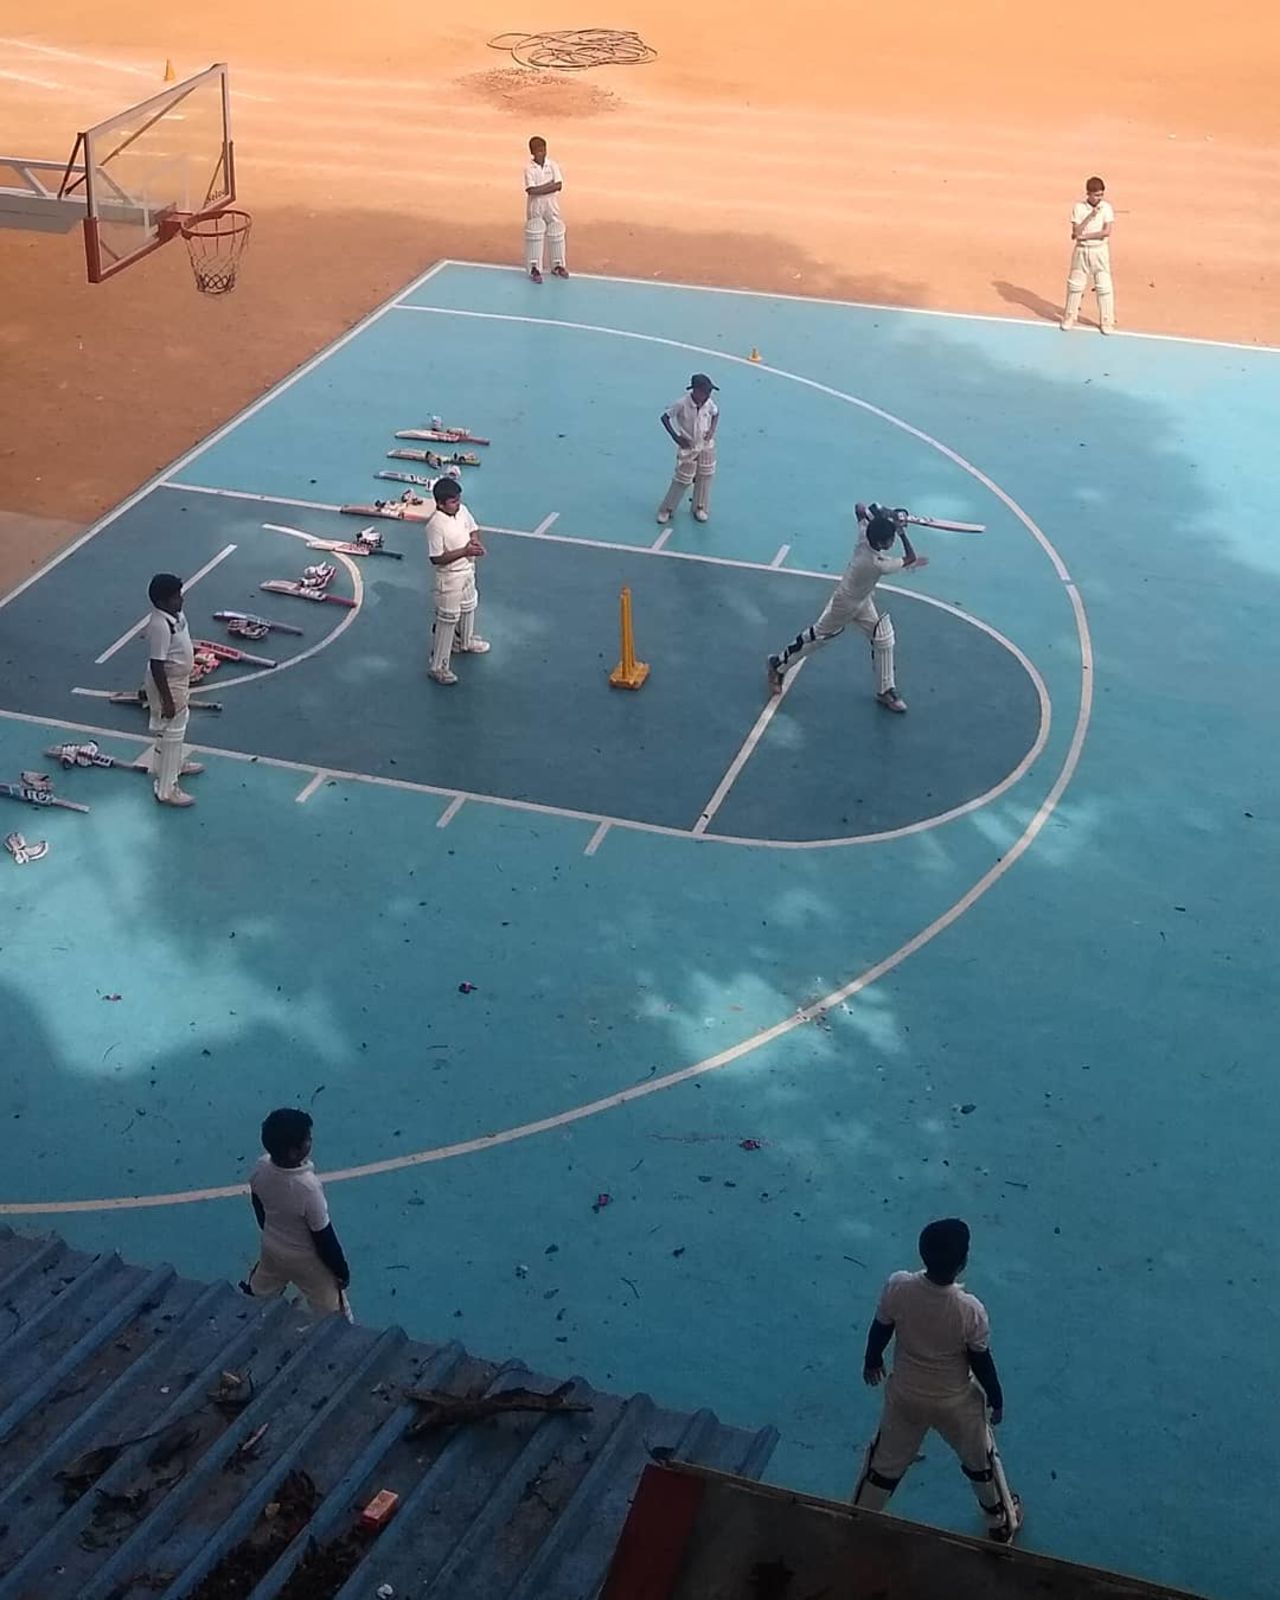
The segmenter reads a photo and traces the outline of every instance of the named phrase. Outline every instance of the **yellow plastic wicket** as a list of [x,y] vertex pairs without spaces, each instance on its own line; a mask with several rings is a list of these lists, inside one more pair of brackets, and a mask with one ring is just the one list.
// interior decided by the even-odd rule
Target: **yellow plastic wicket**
[[609,682],[614,687],[637,690],[645,683],[650,671],[649,664],[636,660],[632,617],[631,594],[629,587],[621,589],[620,610],[621,659],[610,675]]

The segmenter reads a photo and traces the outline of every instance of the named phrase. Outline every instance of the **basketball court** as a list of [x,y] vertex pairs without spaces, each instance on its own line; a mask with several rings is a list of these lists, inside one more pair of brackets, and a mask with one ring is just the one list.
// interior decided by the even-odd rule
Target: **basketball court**
[[[12,1064],[0,1101],[11,1136],[0,1216],[188,1272],[240,1276],[255,1244],[242,1184],[266,1108],[308,1106],[360,1318],[485,1345],[783,1432],[770,1476],[801,1491],[846,1494],[876,1412],[858,1377],[877,1287],[931,1215],[964,1214],[975,1231],[969,1284],[989,1305],[1009,1407],[1002,1445],[1037,1549],[1234,1597],[1262,1597],[1276,1438],[1258,1422],[1280,1375],[1259,1300],[1276,1134],[1268,1037],[1271,882],[1275,745],[1260,738],[1280,675],[1270,439],[1280,388],[1275,350],[1152,336],[1064,337],[1040,324],[587,275],[534,288],[519,270],[444,260],[202,442],[0,602],[0,770],[43,768],[86,813],[6,806],[8,825],[51,842],[47,860],[5,874],[4,999]],[[218,668],[191,731],[206,764],[192,813],[162,813],[132,772],[57,768],[43,752],[86,738],[127,759],[146,745],[143,716],[108,697],[139,683],[147,579],[165,568],[185,575],[193,636],[222,639],[214,611],[259,612],[303,629],[247,646],[278,664]],[[488,656],[461,661],[452,691],[426,680],[431,585],[421,526],[340,512],[399,490],[396,434],[436,415],[489,439],[461,480],[489,547],[478,576]],[[907,717],[881,712],[862,638],[838,639],[768,701],[763,658],[815,617],[851,550],[853,500],[872,498],[985,531],[917,531],[930,569],[887,587]],[[711,522],[652,518],[671,466],[658,415],[698,369],[719,383],[723,423]],[[218,123],[202,194],[135,179],[96,204],[129,212],[131,256],[214,196],[234,211],[230,131]],[[969,1492],[933,1442],[895,1502],[908,1515],[968,1527]],[[610,688],[624,586],[650,680],[636,695]],[[334,605],[261,590],[319,558],[335,562]],[[371,524],[399,556],[319,556],[307,540],[349,539]],[[1205,1362],[1206,1313],[1230,1347],[1229,1365]]]

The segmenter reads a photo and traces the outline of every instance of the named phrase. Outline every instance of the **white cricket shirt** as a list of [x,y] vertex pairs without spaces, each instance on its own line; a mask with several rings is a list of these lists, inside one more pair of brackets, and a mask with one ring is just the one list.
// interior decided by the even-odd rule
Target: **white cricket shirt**
[[264,1155],[255,1166],[250,1181],[251,1192],[260,1200],[265,1214],[264,1239],[281,1250],[314,1254],[313,1235],[329,1226],[330,1218],[322,1185],[310,1159],[295,1168],[278,1167],[269,1155]]
[[877,1321],[895,1327],[894,1385],[905,1393],[925,1399],[944,1399],[966,1391],[971,1379],[966,1351],[986,1351],[989,1343],[989,1318],[982,1303],[958,1284],[943,1286],[931,1282],[924,1271],[893,1273],[883,1288],[875,1315]]
[[532,160],[524,168],[524,185],[527,203],[527,213],[528,217],[560,218],[560,191],[540,196],[528,195],[527,190],[551,182],[563,182],[563,176],[557,162],[549,158],[542,165]]
[[144,635],[149,661],[165,662],[167,676],[190,678],[194,663],[194,650],[185,613],[180,611],[176,616],[154,607],[148,618]]
[[[450,516],[439,510],[435,511],[426,522],[428,556],[436,557],[464,547],[478,531],[478,525],[465,505],[460,505],[456,515]],[[475,563],[473,558],[467,557],[434,569],[437,577],[462,578],[474,574]]]
[[713,398],[708,398],[701,407],[695,405],[691,394],[687,392],[668,408],[664,414],[677,433],[690,440],[694,448],[702,448],[708,441],[713,421],[718,415],[718,407]]
[[878,550],[871,546],[866,537],[867,522],[858,518],[858,538],[852,559],[838,583],[836,592],[842,602],[850,606],[858,604],[869,597],[880,579],[887,575],[901,571],[905,566],[905,558],[893,555],[890,550]]
[[[1095,213],[1092,207],[1085,201],[1078,201],[1072,206],[1071,221],[1073,226],[1088,222],[1088,231],[1092,232],[1101,228],[1108,224],[1114,224],[1114,211],[1110,203],[1104,199],[1097,208]],[[1096,245],[1109,243],[1105,240],[1084,241]]]

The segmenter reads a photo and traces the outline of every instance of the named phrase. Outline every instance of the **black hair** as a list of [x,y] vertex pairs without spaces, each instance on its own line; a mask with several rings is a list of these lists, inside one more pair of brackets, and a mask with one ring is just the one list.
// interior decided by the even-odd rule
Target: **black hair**
[[970,1230],[965,1222],[957,1218],[947,1218],[930,1222],[920,1233],[918,1246],[920,1255],[929,1277],[941,1283],[952,1283],[964,1266],[968,1256],[970,1240]]
[[1105,181],[1096,175],[1087,179],[1086,184],[1086,191],[1093,189],[1099,189],[1105,191],[1106,187]]
[[159,606],[166,600],[181,592],[183,585],[181,578],[171,573],[158,573],[149,581],[148,596],[153,606]]
[[446,476],[437,479],[433,485],[432,493],[437,506],[443,505],[446,501],[454,499],[461,499],[461,486],[456,479]]
[[534,135],[529,139],[529,149],[531,154],[535,144],[540,144],[545,148],[547,141],[541,136]]
[[275,1161],[298,1150],[311,1134],[314,1119],[305,1111],[294,1108],[281,1108],[273,1111],[264,1120],[261,1129],[261,1138],[264,1149]]
[[880,550],[887,549],[891,546],[898,533],[898,524],[894,518],[884,512],[876,512],[870,518],[867,528],[867,540],[873,547]]

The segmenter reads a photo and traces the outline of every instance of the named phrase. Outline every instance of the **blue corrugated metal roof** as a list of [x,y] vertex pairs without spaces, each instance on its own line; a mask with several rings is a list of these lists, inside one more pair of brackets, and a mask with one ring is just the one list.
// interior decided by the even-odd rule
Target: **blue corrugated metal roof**
[[[0,1232],[0,1600],[368,1600],[382,1584],[418,1600],[590,1600],[601,1582],[642,1468],[654,1450],[753,1477],[761,1473],[778,1436],[722,1426],[712,1413],[676,1414],[640,1394],[624,1401],[575,1380],[569,1398],[592,1409],[566,1415],[518,1413],[407,1438],[419,1409],[404,1396],[415,1387],[468,1396],[522,1387],[548,1393],[558,1385],[514,1362],[492,1363],[470,1355],[460,1344],[416,1344],[400,1330],[352,1327],[334,1317],[316,1325],[282,1302],[254,1302],[227,1285],[192,1283],[166,1267],[139,1269],[113,1255],[86,1256],[56,1238],[31,1238],[3,1228]],[[384,1487],[401,1496],[397,1516],[376,1538],[354,1533],[359,1509]],[[248,1401],[233,1410],[212,1398],[225,1372],[247,1375]],[[64,1475],[88,1451],[123,1444],[117,1457],[70,1485]]]

